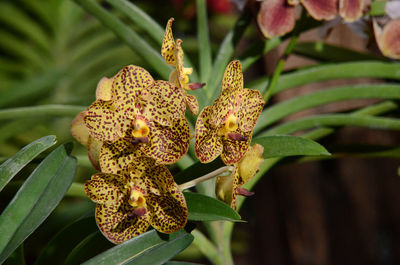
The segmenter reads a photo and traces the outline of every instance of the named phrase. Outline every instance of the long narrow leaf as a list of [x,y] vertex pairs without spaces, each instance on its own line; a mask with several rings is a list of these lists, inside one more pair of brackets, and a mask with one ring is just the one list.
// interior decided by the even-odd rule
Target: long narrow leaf
[[79,112],[83,111],[86,107],[82,106],[62,105],[52,104],[54,105],[47,105],[27,107],[13,108],[8,109],[0,110],[0,120],[12,119],[27,118],[31,118],[55,116],[76,116]]
[[[154,19],[144,12],[133,3],[125,0],[105,0],[109,3],[116,9],[129,18],[136,26],[144,31],[161,47],[162,42],[164,34],[164,28],[159,25]],[[193,71],[190,77],[194,80],[198,80],[197,73],[189,57],[185,53],[185,64],[189,67],[193,68]]]
[[376,85],[368,85],[348,86],[330,89],[319,91],[285,101],[268,108],[262,112],[254,131],[256,133],[260,131],[260,130],[286,116],[296,112],[302,110],[333,102],[354,99],[378,98],[383,99],[400,99],[400,85],[390,84],[380,84]]
[[325,114],[323,115],[317,115],[300,119],[294,121],[288,122],[282,125],[273,128],[260,135],[261,136],[273,135],[285,133],[289,134],[295,132],[312,128],[326,126],[355,126],[378,129],[391,130],[400,130],[400,119],[365,116],[360,116],[345,114]]
[[216,88],[220,83],[222,79],[225,68],[226,67],[234,52],[236,46],[250,22],[252,17],[250,13],[245,9],[244,12],[238,20],[233,28],[225,37],[219,48],[218,52],[213,65],[212,71],[213,75],[211,75],[207,82],[206,87],[206,93],[209,99],[217,98],[216,97],[220,91]]
[[[121,264],[125,264],[129,261],[136,261],[142,256],[148,256],[152,257],[153,255],[145,254],[147,249],[152,249],[156,246],[165,244],[167,242],[173,241],[180,238],[190,235],[185,231],[180,231],[170,235],[162,235],[158,233],[154,230],[152,230],[143,234],[114,247],[94,257],[83,264],[88,265],[98,265],[105,264],[103,265]],[[142,264],[141,262],[136,264]],[[157,262],[152,264],[158,264]]]
[[299,43],[294,47],[294,53],[300,55],[311,58],[317,60],[323,61],[338,62],[345,62],[367,60],[365,61],[374,60],[389,61],[389,59],[382,56],[374,55],[371,53],[364,53],[349,49],[341,47],[320,42],[305,42]]
[[50,135],[41,138],[33,142],[22,148],[19,152],[9,159],[3,163],[0,167],[0,192],[10,180],[24,167],[38,155],[56,143],[56,136]]
[[[281,76],[272,94],[275,94],[283,91],[289,88],[296,87],[310,83],[331,80],[340,79],[359,78],[363,77],[372,78],[382,78],[387,79],[400,80],[399,63],[393,63],[374,61],[366,61],[364,62],[350,62],[330,64],[325,64],[298,70],[297,71],[281,75]],[[248,84],[248,88],[256,89],[263,93],[268,84],[269,78],[266,76]]]
[[63,144],[53,151],[50,155],[45,158],[29,177],[0,216],[0,230],[2,233],[0,240],[0,263],[2,263],[48,216],[58,204],[71,184],[76,172],[77,163],[75,158],[69,156],[65,146]]
[[134,265],[138,264],[145,265],[150,265],[163,264],[175,256],[189,246],[192,242],[194,238],[191,234],[187,233],[183,233],[175,235],[175,237],[166,242],[145,251],[133,259],[123,264],[127,265],[129,264]]
[[36,260],[35,265],[62,264],[66,259],[68,255],[78,243],[82,241],[86,237],[90,234],[96,232],[98,229],[95,222],[95,218],[91,216],[79,220],[66,227],[54,236],[54,237],[41,252],[38,259]]
[[196,0],[197,14],[197,32],[199,49],[200,81],[204,81],[208,80],[211,70],[212,65],[211,60],[211,51],[209,35],[207,18],[207,14],[206,1],[204,0]]
[[169,66],[165,62],[160,53],[156,51],[134,31],[130,28],[114,15],[110,13],[103,8],[94,0],[74,0],[103,23],[107,27],[110,29],[134,51],[141,55],[144,60],[150,64],[153,68],[162,78],[167,79],[171,70]]

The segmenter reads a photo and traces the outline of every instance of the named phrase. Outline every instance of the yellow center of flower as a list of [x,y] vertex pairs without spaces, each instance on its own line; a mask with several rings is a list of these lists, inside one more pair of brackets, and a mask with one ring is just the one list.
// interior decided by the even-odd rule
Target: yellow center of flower
[[227,132],[231,132],[235,131],[238,127],[238,119],[235,115],[231,114],[230,114],[226,120],[224,125],[226,133]]
[[146,200],[143,193],[139,191],[138,190],[133,188],[131,192],[130,197],[128,201],[128,202],[132,207],[136,209],[137,208],[145,208],[146,206]]
[[132,135],[136,138],[143,137],[147,137],[150,131],[150,130],[145,121],[140,119],[137,119],[134,123],[134,131],[133,129]]

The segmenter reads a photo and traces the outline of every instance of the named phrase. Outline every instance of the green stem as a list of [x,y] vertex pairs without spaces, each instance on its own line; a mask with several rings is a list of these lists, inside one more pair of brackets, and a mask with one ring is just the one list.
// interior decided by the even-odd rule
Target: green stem
[[190,233],[194,236],[194,240],[193,243],[205,257],[210,260],[213,264],[217,265],[224,264],[224,263],[221,256],[220,256],[216,247],[204,234],[199,231],[199,230],[195,229]]
[[212,71],[213,75],[211,75],[207,82],[207,88],[206,93],[209,100],[217,97],[220,91],[217,87],[220,83],[222,79],[225,68],[233,54],[237,43],[238,43],[247,27],[251,23],[252,16],[249,11],[245,8],[243,12],[237,21],[234,27],[225,37],[219,48],[218,52],[213,65]]
[[199,51],[200,81],[207,81],[211,72],[212,63],[211,56],[211,50],[209,36],[207,17],[207,8],[205,0],[196,0],[197,16],[197,26]]
[[233,166],[224,166],[205,175],[201,177],[195,179],[191,181],[179,185],[179,188],[182,190],[190,188],[195,186],[203,182],[221,175],[228,172],[230,173],[233,172],[234,168]]
[[270,97],[275,89],[276,86],[279,78],[285,65],[286,61],[288,57],[291,53],[296,43],[298,38],[298,34],[294,34],[291,38],[281,58],[278,63],[270,82],[268,83],[267,87],[266,92],[264,95],[264,99],[266,103],[267,103]]
[[65,196],[78,197],[88,199],[88,197],[84,191],[84,185],[83,183],[73,182],[67,192],[66,192]]
[[52,105],[47,105],[27,107],[13,108],[0,110],[0,120],[11,119],[21,119],[44,116],[48,117],[51,116],[74,116],[87,108],[84,106],[62,105],[58,105],[54,104]]

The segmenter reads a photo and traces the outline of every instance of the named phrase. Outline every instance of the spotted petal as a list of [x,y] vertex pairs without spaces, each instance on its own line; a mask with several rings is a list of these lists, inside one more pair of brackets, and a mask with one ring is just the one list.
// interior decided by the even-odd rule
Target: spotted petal
[[192,114],[197,115],[199,111],[199,107],[198,102],[195,96],[191,95],[190,95],[186,93],[185,98],[187,106]]
[[240,105],[236,114],[239,121],[239,125],[240,129],[247,132],[252,131],[262,110],[265,103],[262,96],[259,91],[255,90],[247,89],[243,89],[240,94],[238,100]]
[[115,175],[109,174],[99,173],[93,175],[91,180],[86,181],[84,188],[85,192],[90,199],[95,202],[100,204],[113,205],[119,206],[122,202],[124,197],[124,186],[128,181],[122,176]]
[[171,233],[181,229],[185,226],[187,219],[188,211],[184,197],[178,186],[174,181],[173,177],[167,168],[163,165],[156,165],[154,161],[148,160],[144,173],[139,176],[135,175],[132,176],[132,182],[145,182],[145,186],[147,191],[146,198],[146,204],[151,215],[149,216],[150,224],[157,230],[164,233]]
[[97,86],[96,93],[96,100],[99,100],[108,101],[112,99],[112,92],[113,78],[111,78],[103,77],[99,82]]
[[152,120],[157,122],[165,126],[171,126],[174,121],[184,117],[186,106],[185,99],[185,95],[182,89],[180,89],[170,82],[158,80],[159,81],[154,82],[152,86],[148,88],[148,98],[145,109],[143,114],[148,120]]
[[237,101],[240,91],[240,90],[233,92],[230,90],[225,89],[227,90],[223,90],[216,100],[213,103],[211,107],[210,118],[209,122],[215,127],[220,127],[225,120],[228,115],[229,114],[234,112],[237,105]]
[[124,135],[123,132],[128,125],[127,120],[123,119],[119,119],[115,112],[114,107],[111,102],[109,102],[98,100],[93,103],[87,110],[84,119],[85,124],[88,129],[91,136],[100,141],[113,141]]
[[128,169],[134,161],[143,156],[145,154],[142,152],[143,144],[139,143],[133,143],[128,139],[122,139],[122,138],[112,143],[105,142],[102,147],[100,151],[100,165],[102,172],[114,174],[119,174],[123,171]]
[[164,164],[172,164],[178,161],[187,151],[189,146],[190,136],[190,131],[188,123],[184,117],[173,122],[172,126],[163,126],[155,122],[149,122],[150,126],[149,143],[145,145],[143,150],[146,154],[148,156],[156,160],[157,163]]
[[88,152],[88,156],[91,163],[95,169],[100,171],[100,165],[99,160],[100,154],[100,150],[103,144],[103,142],[101,142],[90,136],[89,136],[87,148]]
[[252,135],[252,131],[245,132],[240,130],[240,128],[239,128],[234,132],[243,137],[243,139],[231,139],[230,137],[224,136],[222,138],[223,146],[223,150],[221,156],[222,161],[226,164],[229,165],[239,162],[239,161],[247,151],[248,148],[250,144]]
[[338,0],[323,0],[325,1],[317,0],[301,0],[301,2],[308,12],[314,19],[319,20],[332,20],[337,14],[337,12]]
[[364,0],[339,0],[339,13],[342,18],[347,22],[352,22],[360,18],[362,15],[364,7]]
[[212,113],[211,107],[205,107],[202,111],[198,117],[195,128],[195,153],[197,158],[203,163],[207,163],[212,161],[221,154],[223,148],[221,140],[217,133],[217,129],[210,124],[210,120]]
[[154,80],[148,71],[138,66],[130,65],[125,67],[114,77],[113,82],[113,86],[112,90],[113,100],[120,111],[131,112],[135,114],[140,108],[140,104],[142,100],[141,97],[142,91],[148,87],[153,84]]
[[125,200],[120,207],[114,205],[110,205],[98,204],[96,207],[96,222],[100,230],[107,239],[116,244],[119,244],[143,233],[146,232],[149,226],[149,212],[146,212],[143,216],[139,216],[133,213],[134,209]]
[[164,58],[167,64],[169,65],[176,66],[175,44],[175,43],[172,32],[172,24],[174,20],[174,18],[170,18],[168,21],[165,31],[165,32],[161,49],[161,54]]
[[235,60],[231,62],[230,62],[228,66],[226,67],[222,81],[222,91],[227,90],[229,90],[233,92],[237,91],[243,88],[243,80],[242,67],[240,61],[236,60]]
[[288,4],[287,0],[266,0],[261,3],[261,6],[257,16],[257,22],[260,29],[265,38],[272,38],[276,36],[282,36],[289,32],[293,30],[295,23],[295,7],[289,4]]

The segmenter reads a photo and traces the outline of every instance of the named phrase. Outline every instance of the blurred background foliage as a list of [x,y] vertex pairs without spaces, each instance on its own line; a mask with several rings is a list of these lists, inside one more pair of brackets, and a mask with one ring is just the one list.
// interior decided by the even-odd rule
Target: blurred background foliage
[[[300,160],[294,158],[282,160],[277,168],[272,169],[255,188],[256,196],[249,200],[241,213],[247,224],[237,224],[233,236],[232,249],[236,264],[400,264],[400,180],[396,175],[400,153],[398,149],[399,137],[398,132],[353,127],[342,129],[321,141],[338,159],[322,161]],[[132,50],[112,32],[72,0],[1,0],[0,7],[0,109],[51,104],[75,105],[84,108],[94,101],[97,81],[104,76],[111,77],[125,65],[133,63],[149,70],[154,77],[160,78],[156,71],[142,58],[140,50]],[[334,63],[372,61],[396,63],[380,56],[372,41],[360,38],[343,25],[338,25],[328,37],[322,40],[316,30],[302,34],[283,70],[289,76],[295,70],[310,66]],[[13,155],[23,146],[45,135],[55,134],[60,144],[72,140],[69,129],[73,114],[63,117],[41,117],[10,120],[0,119],[0,157],[2,161]],[[175,17],[174,31],[175,37],[184,39],[183,48],[193,63],[197,66],[196,1],[173,0],[169,1],[156,0],[152,1],[132,1],[163,27],[170,17]],[[80,217],[94,214],[94,203],[78,198],[66,197],[49,217],[25,242],[23,247],[27,263],[32,265],[41,253],[42,249],[59,230]],[[239,12],[229,0],[208,1],[209,26],[212,54],[216,55],[220,44],[237,20]],[[389,78],[357,78],[322,81],[311,85],[306,83],[294,90],[286,91],[274,97],[270,103],[276,103],[321,89],[347,85],[391,82],[398,84],[399,76]],[[265,89],[266,81],[258,78],[272,75],[285,49],[285,42],[253,64],[245,73],[245,82],[252,88]],[[338,103],[311,108],[284,119],[288,121],[315,114],[337,112],[345,113],[378,102],[374,100],[359,100],[343,103]],[[235,57],[245,56],[250,48],[264,43],[254,24],[246,30],[235,51]],[[75,181],[84,181],[94,172],[87,158],[85,149],[76,143],[73,152],[78,158],[78,171]],[[18,174],[14,181],[1,193],[0,209],[5,207],[23,180],[33,169],[39,158]],[[116,15],[150,44],[156,51],[160,49],[159,43],[136,27],[128,18],[103,1],[102,6]],[[208,262],[193,245],[180,255],[181,259],[195,260],[202,263]],[[86,255],[99,253],[112,245],[97,232],[91,239],[100,246]],[[399,117],[396,99],[388,117]],[[18,264],[18,260],[11,258],[8,264]],[[46,258],[42,257],[42,264],[46,264]],[[84,223],[82,227],[94,227]]]

